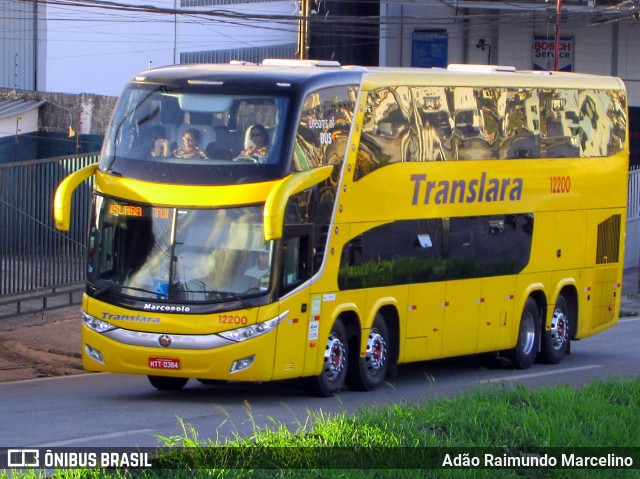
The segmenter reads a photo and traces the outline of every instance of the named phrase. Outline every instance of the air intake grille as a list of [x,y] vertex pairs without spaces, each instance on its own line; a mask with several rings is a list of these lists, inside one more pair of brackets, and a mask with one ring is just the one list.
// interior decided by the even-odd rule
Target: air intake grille
[[597,251],[596,256],[596,264],[617,263],[619,260],[621,227],[621,215],[613,215],[598,225]]

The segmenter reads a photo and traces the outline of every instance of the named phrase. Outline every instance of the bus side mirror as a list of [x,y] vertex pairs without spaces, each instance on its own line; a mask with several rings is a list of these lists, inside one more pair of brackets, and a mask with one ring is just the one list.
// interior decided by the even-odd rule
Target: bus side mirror
[[291,196],[307,189],[329,178],[334,169],[333,165],[326,166],[293,174],[285,178],[274,187],[269,194],[265,204],[263,216],[264,222],[264,237],[265,241],[275,240],[282,238],[285,212],[288,201]]
[[69,175],[61,182],[56,191],[54,198],[54,216],[56,228],[63,231],[69,231],[70,227],[71,209],[71,200],[73,191],[84,181],[94,175],[98,167],[98,163],[94,163],[75,172]]

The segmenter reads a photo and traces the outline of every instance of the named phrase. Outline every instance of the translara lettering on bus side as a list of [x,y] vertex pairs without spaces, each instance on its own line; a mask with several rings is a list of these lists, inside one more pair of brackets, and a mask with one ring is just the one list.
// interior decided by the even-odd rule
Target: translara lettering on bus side
[[488,202],[505,201],[518,201],[522,199],[523,179],[518,177],[512,178],[487,178],[487,172],[482,172],[479,179],[463,180],[465,179],[451,180],[427,181],[427,174],[412,174],[410,178],[414,185],[412,205],[418,205],[421,198],[423,204],[442,204]]

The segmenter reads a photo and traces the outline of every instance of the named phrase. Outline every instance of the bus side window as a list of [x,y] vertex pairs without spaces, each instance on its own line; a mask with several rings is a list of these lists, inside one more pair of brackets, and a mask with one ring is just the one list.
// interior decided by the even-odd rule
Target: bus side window
[[367,97],[367,109],[363,123],[361,141],[359,147],[353,180],[357,181],[372,172],[387,165],[407,161],[419,161],[416,134],[416,129],[410,93],[408,87],[397,86],[370,91]]
[[313,225],[309,224],[302,225],[289,225],[285,226],[280,263],[280,295],[282,296],[304,282],[312,276],[313,230]]

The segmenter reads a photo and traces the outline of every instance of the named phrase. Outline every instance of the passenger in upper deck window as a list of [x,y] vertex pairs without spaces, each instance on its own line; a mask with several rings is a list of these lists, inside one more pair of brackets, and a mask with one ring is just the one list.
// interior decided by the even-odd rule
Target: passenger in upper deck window
[[251,127],[249,139],[253,145],[246,148],[239,154],[242,156],[250,156],[258,158],[265,157],[268,153],[271,147],[269,144],[269,136],[265,127],[261,124],[256,124]]
[[206,153],[199,147],[200,139],[200,134],[198,130],[194,128],[190,128],[184,132],[182,138],[184,147],[175,149],[173,153],[176,158],[207,158]]

